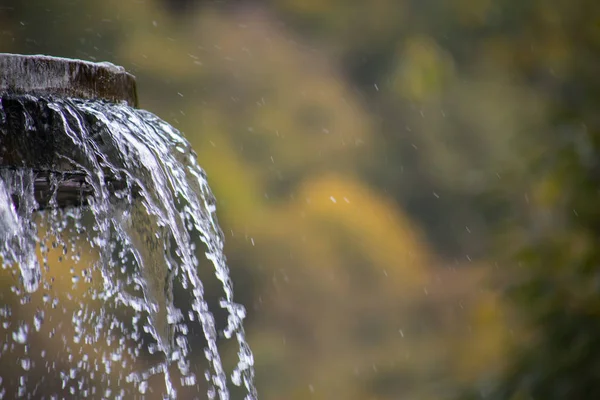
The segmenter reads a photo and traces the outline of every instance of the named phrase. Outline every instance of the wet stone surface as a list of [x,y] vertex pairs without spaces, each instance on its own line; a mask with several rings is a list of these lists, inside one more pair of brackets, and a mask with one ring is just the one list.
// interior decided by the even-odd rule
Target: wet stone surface
[[[118,165],[123,165],[122,157],[115,148],[110,149],[101,138],[101,130],[106,128],[91,114],[71,112],[63,113],[51,97],[35,97],[31,95],[3,94],[0,98],[0,170],[10,170],[29,169],[35,174],[34,189],[38,209],[48,208],[50,200],[55,200],[53,205],[59,207],[83,205],[87,203],[87,199],[95,194],[90,182],[90,176],[83,169],[91,156],[96,160],[109,158]],[[125,184],[114,172],[104,167],[105,184],[111,193],[123,188]],[[91,142],[87,149],[82,144],[84,131],[92,134],[86,139]]]
[[105,62],[97,63],[54,57],[35,55],[30,56],[0,53],[0,93],[13,93],[38,95],[51,95],[87,99],[100,99],[112,102],[124,102],[131,106],[136,107],[138,102],[137,95],[135,77],[126,72],[124,68]]
[[[99,63],[37,55],[20,55],[0,53],[0,169],[31,169],[35,174],[35,192],[38,209],[46,209],[52,196],[55,200],[55,205],[61,207],[86,204],[88,197],[95,195],[88,178],[82,171],[81,164],[89,155],[81,153],[80,143],[72,137],[78,130],[69,128],[69,124],[85,126],[91,132],[95,121],[84,116],[78,121],[76,115],[60,114],[53,105],[53,99],[67,98],[95,100],[116,103],[123,103],[133,107],[137,106],[136,79],[123,68],[106,62]],[[106,183],[111,192],[122,188],[124,183],[107,170]],[[51,182],[56,175],[60,177],[59,181]]]

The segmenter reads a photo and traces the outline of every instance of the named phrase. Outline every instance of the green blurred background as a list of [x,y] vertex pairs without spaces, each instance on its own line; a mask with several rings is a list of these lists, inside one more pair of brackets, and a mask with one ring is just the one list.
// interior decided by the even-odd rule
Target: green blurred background
[[[0,0],[0,52],[51,55],[117,63],[136,75],[141,106],[182,130],[196,151],[217,198],[220,223],[226,237],[226,252],[235,284],[236,300],[247,307],[246,331],[255,356],[256,378],[260,399],[439,399],[462,398],[525,399],[600,399],[599,159],[600,105],[600,3],[593,0],[254,0]],[[235,354],[235,345],[222,351]],[[207,289],[218,297],[217,287]]]

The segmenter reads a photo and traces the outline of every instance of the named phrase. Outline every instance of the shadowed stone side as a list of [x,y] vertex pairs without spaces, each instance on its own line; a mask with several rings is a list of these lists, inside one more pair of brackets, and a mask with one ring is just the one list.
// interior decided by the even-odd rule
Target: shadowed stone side
[[137,107],[138,103],[135,77],[126,72],[124,68],[107,62],[97,63],[54,57],[35,55],[20,55],[0,53],[0,93],[42,95],[53,95],[63,97],[72,97],[86,99],[101,99],[113,102],[120,102],[125,101],[129,106]]
[[[60,111],[50,105],[50,100],[46,98],[38,98],[31,95],[0,93],[0,172],[7,170],[19,170],[32,171],[34,175],[34,192],[39,210],[55,206],[61,207],[86,205],[90,196],[95,195],[90,179],[81,167],[87,163],[90,156],[96,158],[107,157],[116,163],[118,159],[118,149],[102,139],[102,132],[105,126],[91,114],[81,114],[76,117],[66,116]],[[125,182],[113,174],[111,170],[104,170],[105,183],[110,193],[125,188]],[[90,153],[81,150],[81,142],[86,135],[97,138],[98,149]],[[55,204],[50,204],[53,197],[57,200]]]

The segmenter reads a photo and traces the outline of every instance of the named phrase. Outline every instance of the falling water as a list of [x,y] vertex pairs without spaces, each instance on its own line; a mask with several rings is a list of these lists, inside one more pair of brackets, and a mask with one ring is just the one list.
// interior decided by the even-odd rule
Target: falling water
[[[18,95],[4,95],[0,104],[0,144],[6,145],[10,127],[16,127],[32,140],[50,134],[57,138],[46,151],[53,152],[51,166],[42,171],[18,166],[0,169],[0,263],[15,279],[10,289],[18,304],[10,303],[0,290],[0,365],[11,363],[23,373],[12,383],[0,372],[0,399],[13,389],[19,396],[35,396],[43,379],[29,379],[28,372],[33,366],[34,348],[39,350],[47,372],[58,372],[61,381],[57,391],[77,396],[100,396],[126,398],[123,384],[134,385],[142,395],[150,393],[150,380],[161,377],[164,397],[175,398],[180,387],[199,387],[195,372],[191,332],[201,330],[207,343],[204,352],[208,365],[205,375],[209,398],[229,399],[228,378],[217,345],[218,337],[235,338],[239,347],[237,364],[229,377],[234,385],[244,387],[247,400],[258,398],[253,383],[253,356],[243,334],[244,307],[234,302],[232,284],[223,252],[223,236],[216,219],[215,199],[188,143],[177,130],[150,113],[127,106],[99,101]],[[227,324],[220,335],[205,297],[197,253],[209,260],[224,291],[220,305],[227,313]],[[62,345],[62,349],[47,349],[31,341],[29,336],[42,331]],[[83,207],[64,207],[74,192]],[[68,276],[72,291],[57,289]],[[23,310],[32,310],[30,320],[18,316],[28,314]],[[183,291],[186,305],[176,299]],[[149,365],[139,361],[145,357],[153,360]],[[56,317],[58,310],[68,317]],[[63,361],[52,360],[50,354]]]

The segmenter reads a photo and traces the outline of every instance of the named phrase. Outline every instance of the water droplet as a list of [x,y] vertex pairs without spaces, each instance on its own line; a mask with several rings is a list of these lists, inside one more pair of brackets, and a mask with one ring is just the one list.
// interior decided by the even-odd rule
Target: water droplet
[[23,370],[28,371],[29,371],[31,367],[31,363],[30,359],[26,358],[24,358],[20,360],[20,363]]
[[148,388],[148,383],[147,381],[143,381],[139,383],[138,388],[138,389],[141,394],[145,394]]
[[18,327],[16,331],[12,333],[12,337],[14,341],[20,344],[25,344],[27,341],[28,330],[28,326],[23,324]]

